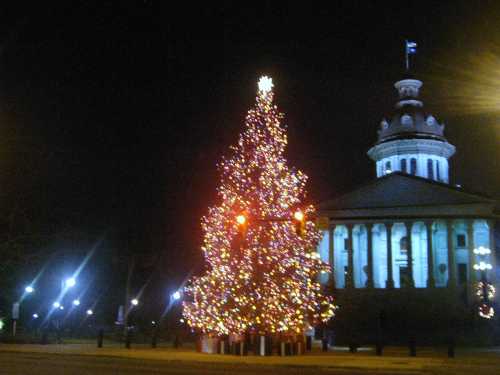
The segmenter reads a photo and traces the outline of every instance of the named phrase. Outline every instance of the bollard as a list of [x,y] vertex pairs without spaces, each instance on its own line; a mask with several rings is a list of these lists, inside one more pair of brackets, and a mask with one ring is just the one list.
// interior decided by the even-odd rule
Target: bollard
[[328,340],[325,336],[325,338],[322,338],[322,350],[323,352],[327,352],[328,350]]
[[176,334],[174,338],[173,347],[177,349],[178,348],[180,347],[180,343],[179,336]]
[[352,353],[356,353],[357,351],[357,346],[354,342],[350,342],[349,345],[349,352]]
[[306,336],[306,351],[311,351],[312,349],[312,336]]
[[266,356],[268,349],[266,343],[266,336],[259,336],[259,355],[262,356]]
[[241,341],[240,344],[240,355],[242,356],[246,356],[248,353],[248,346],[247,346],[245,341]]
[[455,358],[455,342],[454,338],[450,338],[449,342],[448,343],[448,358]]
[[303,351],[303,346],[302,342],[297,342],[296,344],[295,351],[295,355],[301,355]]
[[128,349],[132,348],[131,347],[131,333],[128,329],[126,334],[125,341],[125,347]]
[[265,343],[265,355],[268,356],[272,355],[273,351],[273,342],[272,337],[268,336],[266,336]]
[[280,345],[280,354],[281,356],[285,356],[286,354],[285,342],[281,342]]
[[377,340],[376,345],[376,355],[378,356],[382,356],[383,354],[383,345],[381,340]]
[[416,357],[416,341],[414,337],[412,336],[409,341],[409,356],[414,357]]
[[98,348],[102,348],[103,346],[103,341],[104,333],[103,329],[99,329],[98,333],[97,342],[97,346]]
[[157,331],[158,330],[154,329],[152,335],[151,346],[152,348],[156,348],[157,346]]
[[44,330],[42,334],[41,340],[41,344],[43,345],[47,345],[48,343],[48,334],[47,330]]

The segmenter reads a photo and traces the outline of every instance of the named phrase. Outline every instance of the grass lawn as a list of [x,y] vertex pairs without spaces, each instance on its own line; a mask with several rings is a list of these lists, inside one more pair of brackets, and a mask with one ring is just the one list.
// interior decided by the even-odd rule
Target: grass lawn
[[46,345],[22,345],[0,344],[0,353],[36,353],[40,354],[103,357],[148,361],[158,361],[162,363],[174,363],[199,364],[229,366],[237,368],[241,366],[255,366],[283,368],[292,368],[315,369],[317,373],[343,371],[349,373],[405,373],[446,374],[500,374],[500,349],[481,350],[477,349],[467,349],[457,350],[457,355],[455,359],[447,358],[445,349],[420,348],[416,357],[408,357],[407,348],[397,347],[390,347],[386,348],[382,357],[375,356],[373,350],[367,350],[352,354],[342,350],[336,350],[325,353],[316,350],[303,356],[281,357],[277,356],[265,357],[253,356],[213,355],[198,353],[190,348],[175,349],[163,347],[153,349],[145,345],[136,345],[131,349],[126,349],[118,344],[111,344],[99,349],[94,344],[87,343]]

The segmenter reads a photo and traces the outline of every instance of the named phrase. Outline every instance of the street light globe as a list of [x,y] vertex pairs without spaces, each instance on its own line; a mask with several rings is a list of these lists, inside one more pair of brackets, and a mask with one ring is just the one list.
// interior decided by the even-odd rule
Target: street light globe
[[53,307],[56,308],[60,308],[61,307],[60,302],[57,301],[53,303]]
[[69,277],[71,278],[66,279],[65,283],[66,287],[70,288],[75,286],[76,285],[76,281],[74,277]]
[[135,298],[131,300],[131,303],[133,306],[137,306],[139,303],[138,299]]
[[64,306],[62,305],[60,305],[59,309],[62,310],[64,310]]
[[87,315],[89,316],[93,315],[93,310],[92,309],[88,309],[86,312]]
[[31,286],[26,286],[25,288],[25,292],[28,293],[32,293],[34,292],[34,288]]
[[181,293],[179,291],[175,291],[172,295],[172,298],[175,300],[179,300],[181,297]]
[[80,305],[80,301],[78,299],[74,299],[76,300],[72,300],[74,301],[72,302],[74,306],[79,306]]
[[39,317],[40,316],[36,313],[35,313],[31,316],[35,319],[38,319]]

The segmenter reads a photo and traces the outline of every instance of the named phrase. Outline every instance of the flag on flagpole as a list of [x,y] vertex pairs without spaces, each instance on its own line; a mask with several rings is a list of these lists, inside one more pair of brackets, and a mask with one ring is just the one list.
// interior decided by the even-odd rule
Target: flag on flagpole
[[412,41],[406,41],[406,53],[410,55],[411,54],[416,54],[417,43]]

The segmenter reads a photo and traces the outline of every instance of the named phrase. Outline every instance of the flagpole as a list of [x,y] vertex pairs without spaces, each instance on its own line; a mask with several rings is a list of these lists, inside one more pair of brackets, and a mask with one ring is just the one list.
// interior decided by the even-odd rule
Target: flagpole
[[409,41],[405,40],[405,55],[406,67],[406,71],[409,71],[409,64],[408,47],[408,42]]

